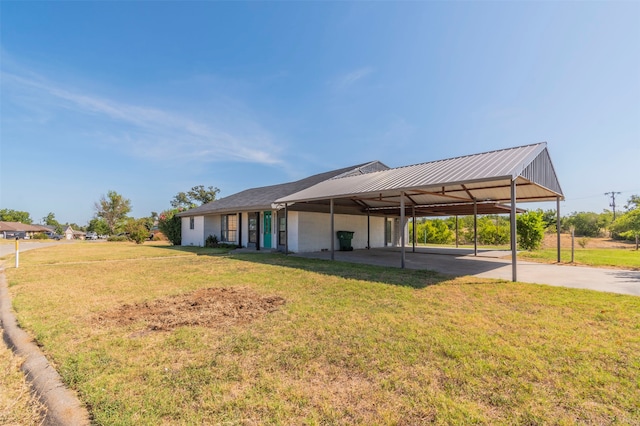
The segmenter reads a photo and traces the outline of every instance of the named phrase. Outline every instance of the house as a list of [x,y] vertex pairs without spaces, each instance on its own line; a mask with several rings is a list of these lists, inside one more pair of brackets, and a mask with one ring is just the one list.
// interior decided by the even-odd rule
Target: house
[[0,238],[8,239],[13,238],[31,238],[34,234],[39,233],[44,233],[48,231],[48,229],[41,225],[24,224],[20,222],[12,222],[0,221]]
[[80,239],[84,239],[86,234],[85,232],[79,231],[74,230],[71,226],[67,226],[64,232],[63,233],[65,239],[67,240]]
[[247,190],[178,214],[182,221],[182,244],[203,246],[207,236],[214,235],[220,240],[256,249],[275,249],[287,252],[309,252],[327,250],[333,252],[338,243],[337,230],[354,232],[352,243],[354,249],[393,246],[400,246],[403,267],[409,217],[470,215],[510,213],[511,222],[512,260],[515,281],[516,250],[515,246],[517,202],[556,201],[559,218],[560,202],[564,198],[545,142],[393,168],[388,167],[377,161],[320,174],[295,182]]
[[[365,174],[390,168],[379,161],[366,163],[318,174],[293,182],[249,189],[178,214],[182,219],[182,245],[203,246],[207,237],[212,234],[220,241],[260,250],[317,251],[329,248],[328,238],[315,235],[313,230],[320,221],[327,220],[325,212],[311,211],[299,211],[295,208],[288,209],[288,222],[285,218],[285,210],[279,206],[275,205],[276,199],[293,194],[329,179]],[[340,226],[356,232],[354,242],[359,247],[366,246],[366,218],[356,220],[348,215],[338,215],[337,219]],[[384,226],[384,219],[379,217],[375,224],[382,230]],[[381,233],[375,241],[382,245],[383,237]]]

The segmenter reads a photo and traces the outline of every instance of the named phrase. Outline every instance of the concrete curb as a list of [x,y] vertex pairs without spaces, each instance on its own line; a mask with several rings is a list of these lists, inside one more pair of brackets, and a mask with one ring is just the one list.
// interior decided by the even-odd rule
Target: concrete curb
[[44,415],[43,424],[48,426],[89,425],[89,414],[80,402],[74,392],[65,387],[59,374],[49,363],[38,347],[26,333],[18,327],[16,319],[11,309],[11,304],[4,269],[0,265],[0,321],[3,331],[3,340],[17,355],[24,359],[21,369],[25,374],[27,379],[36,395],[48,410]]

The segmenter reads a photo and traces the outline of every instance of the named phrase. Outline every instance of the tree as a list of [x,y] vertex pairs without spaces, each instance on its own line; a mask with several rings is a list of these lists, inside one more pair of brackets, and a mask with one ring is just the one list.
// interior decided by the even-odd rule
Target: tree
[[131,210],[131,203],[129,199],[126,199],[121,195],[114,191],[108,191],[106,196],[102,195],[100,200],[94,204],[97,217],[104,219],[109,228],[109,234],[115,234],[117,229],[122,225],[127,215]]
[[179,192],[171,202],[172,207],[179,208],[188,209],[214,201],[217,195],[220,191],[217,187],[210,186],[206,188],[202,185],[191,187],[191,190],[187,192]]
[[529,251],[537,249],[541,246],[544,237],[545,225],[543,218],[543,213],[540,209],[535,211],[531,211],[518,215],[516,219],[517,224],[516,229],[519,247]]
[[158,222],[158,227],[162,233],[166,236],[171,243],[175,245],[181,245],[181,218],[174,215],[183,210],[178,208],[177,209],[169,210],[163,212],[159,215]]
[[578,212],[580,213],[573,212],[567,219],[566,224],[575,228],[575,234],[580,236],[591,237],[596,237],[599,235],[600,231],[599,214],[592,212]]
[[87,231],[95,232],[99,235],[106,235],[110,233],[110,229],[106,221],[102,218],[95,218],[91,219],[87,228]]
[[640,195],[632,195],[628,200],[626,206],[625,204],[625,208],[629,211],[640,208]]
[[46,225],[55,227],[55,233],[60,234],[64,231],[63,226],[63,225],[58,222],[55,218],[55,216],[53,212],[49,212],[46,216],[42,218],[43,223]]
[[640,235],[640,206],[623,214],[617,218],[612,227],[613,233],[618,235],[623,238],[630,240],[635,239],[636,245],[636,250],[638,250]]
[[137,244],[141,244],[149,238],[150,234],[150,223],[149,218],[141,218],[139,219],[129,218],[124,226],[125,233],[127,232],[129,239],[133,241]]
[[32,224],[32,220],[29,213],[24,211],[20,211],[9,209],[0,209],[0,221],[13,222],[19,222],[25,224]]

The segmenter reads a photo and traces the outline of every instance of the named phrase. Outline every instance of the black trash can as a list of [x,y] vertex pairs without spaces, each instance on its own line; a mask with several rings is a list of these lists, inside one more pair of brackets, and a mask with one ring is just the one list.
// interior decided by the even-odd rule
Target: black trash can
[[337,231],[337,236],[339,240],[340,250],[341,251],[351,251],[354,249],[351,245],[352,240],[354,233],[355,232],[347,231]]

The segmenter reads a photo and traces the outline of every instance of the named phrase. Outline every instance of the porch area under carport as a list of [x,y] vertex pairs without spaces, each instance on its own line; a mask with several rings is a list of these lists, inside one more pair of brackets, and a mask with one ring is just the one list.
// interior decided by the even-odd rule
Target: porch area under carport
[[[556,201],[557,223],[560,223],[560,201],[564,198],[545,143],[535,144],[385,170],[376,172],[329,179],[299,192],[276,200],[273,208],[284,209],[286,219],[288,209],[310,210],[327,212],[331,218],[328,233],[331,237],[330,259],[336,261],[334,215],[338,209],[351,210],[350,214],[396,216],[404,229],[410,218],[430,216],[458,216],[473,212],[474,223],[482,207],[490,214],[509,212],[510,220],[511,280],[517,282],[516,216],[519,211],[516,203]],[[400,267],[407,267],[407,244],[408,236],[403,229],[400,241]],[[560,236],[558,231],[558,262],[560,259]],[[474,235],[478,235],[474,224]]]
[[[416,247],[415,253],[410,246],[405,248],[405,268],[415,270],[428,270],[451,276],[470,276],[511,281],[512,277],[511,250],[479,249],[476,257],[472,248],[436,247],[423,247]],[[519,265],[518,282],[541,284],[563,287],[592,290],[640,296],[640,271],[634,271],[556,264],[540,263],[519,260]],[[388,247],[358,250],[347,252],[335,251],[335,261],[399,268],[398,257],[401,247]],[[317,259],[331,260],[330,252],[295,253],[290,256]]]

